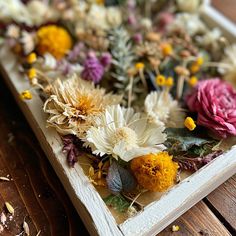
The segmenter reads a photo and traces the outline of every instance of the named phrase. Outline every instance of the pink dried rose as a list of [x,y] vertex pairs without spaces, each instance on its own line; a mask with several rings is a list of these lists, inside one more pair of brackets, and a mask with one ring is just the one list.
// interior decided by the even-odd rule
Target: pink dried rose
[[226,82],[216,78],[217,79],[210,79],[199,82],[192,93],[186,97],[186,101],[190,111],[198,113],[197,124],[209,128],[213,133],[222,138],[225,138],[229,136],[236,136],[236,92],[231,85]]

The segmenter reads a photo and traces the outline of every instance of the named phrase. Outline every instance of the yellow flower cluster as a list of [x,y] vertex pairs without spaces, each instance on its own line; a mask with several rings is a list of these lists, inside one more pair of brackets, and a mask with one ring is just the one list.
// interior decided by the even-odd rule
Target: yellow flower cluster
[[150,154],[146,155],[136,158],[131,161],[131,169],[133,172],[139,184],[146,189],[153,191],[163,192],[173,185],[176,178],[178,168],[178,164],[177,163],[172,161],[172,156],[171,156],[166,152],[159,152],[161,153],[154,154]]
[[191,64],[190,69],[191,73],[193,74],[197,73],[200,69],[201,65],[205,62],[204,61],[202,57],[200,57],[195,60],[197,61],[195,61]]
[[156,78],[156,84],[160,86],[164,86],[171,87],[173,86],[174,82],[173,78],[171,77],[166,78],[164,75],[158,75]]
[[37,32],[37,40],[38,38],[37,50],[40,55],[42,55],[48,52],[48,53],[52,54],[55,58],[59,59],[63,57],[69,50],[72,46],[72,41],[71,37],[67,31],[63,28],[55,25],[47,25],[49,26],[44,26],[40,28]]
[[32,95],[30,91],[28,90],[23,91],[20,95],[20,98],[23,100],[28,100],[32,99]]

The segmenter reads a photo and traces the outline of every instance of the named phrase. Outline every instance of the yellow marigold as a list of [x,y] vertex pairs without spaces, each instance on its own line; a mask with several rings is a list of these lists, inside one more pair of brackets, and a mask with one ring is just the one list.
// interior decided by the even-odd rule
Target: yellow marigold
[[166,81],[166,80],[165,76],[161,75],[158,75],[156,78],[156,84],[160,86],[164,86]]
[[191,131],[193,131],[196,127],[196,125],[194,121],[191,117],[187,117],[184,122],[185,127],[189,129]]
[[178,168],[178,164],[177,163],[172,161],[172,156],[171,156],[166,152],[159,152],[161,153],[154,154],[150,154],[146,155],[136,158],[131,161],[131,169],[133,172],[139,184],[146,189],[153,191],[163,192],[173,185],[176,178]]
[[72,41],[71,37],[67,31],[63,28],[55,25],[47,25],[49,26],[44,26],[40,28],[37,32],[37,36],[38,42],[37,49],[38,53],[42,55],[47,52],[52,54],[55,58],[59,59],[63,57],[69,50],[72,46]]

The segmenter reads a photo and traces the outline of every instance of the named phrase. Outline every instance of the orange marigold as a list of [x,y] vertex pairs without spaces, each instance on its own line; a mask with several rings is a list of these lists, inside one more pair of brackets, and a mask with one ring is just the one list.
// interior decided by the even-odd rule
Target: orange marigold
[[173,185],[176,178],[178,168],[178,164],[176,162],[172,161],[172,156],[171,156],[166,152],[159,152],[161,153],[154,154],[150,154],[146,155],[136,158],[131,161],[131,169],[133,172],[139,184],[146,189],[153,191],[163,192]]
[[61,58],[71,49],[72,45],[72,41],[71,37],[67,31],[63,28],[55,25],[47,25],[49,26],[44,26],[40,28],[37,32],[37,37],[38,41],[37,48],[38,53],[42,55],[48,52],[48,53],[52,54],[55,58],[59,59]]

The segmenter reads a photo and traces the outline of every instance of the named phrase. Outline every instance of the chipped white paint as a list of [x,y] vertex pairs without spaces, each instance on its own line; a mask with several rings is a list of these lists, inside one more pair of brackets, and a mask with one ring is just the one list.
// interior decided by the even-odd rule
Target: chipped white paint
[[[12,92],[30,124],[47,156],[69,195],[76,209],[80,215],[91,235],[112,236],[128,236],[147,235],[145,236],[155,235],[163,229],[195,204],[230,177],[236,173],[236,146],[228,152],[219,157],[209,164],[173,188],[168,192],[159,200],[147,206],[144,210],[134,217],[129,219],[120,225],[117,225],[114,218],[93,186],[88,180],[79,164],[76,164],[76,168],[72,169],[67,166],[65,157],[61,150],[61,140],[57,133],[52,129],[46,129],[46,116],[42,110],[42,102],[35,92],[32,100],[26,102],[19,100],[19,93],[29,87],[28,80],[17,72],[16,58],[9,51],[2,49],[0,52],[0,57],[2,69],[5,78]],[[229,39],[236,41],[236,30],[234,25],[227,20],[218,12],[209,6],[209,1],[206,0],[202,12],[202,17],[212,26],[217,26],[221,28]]]

